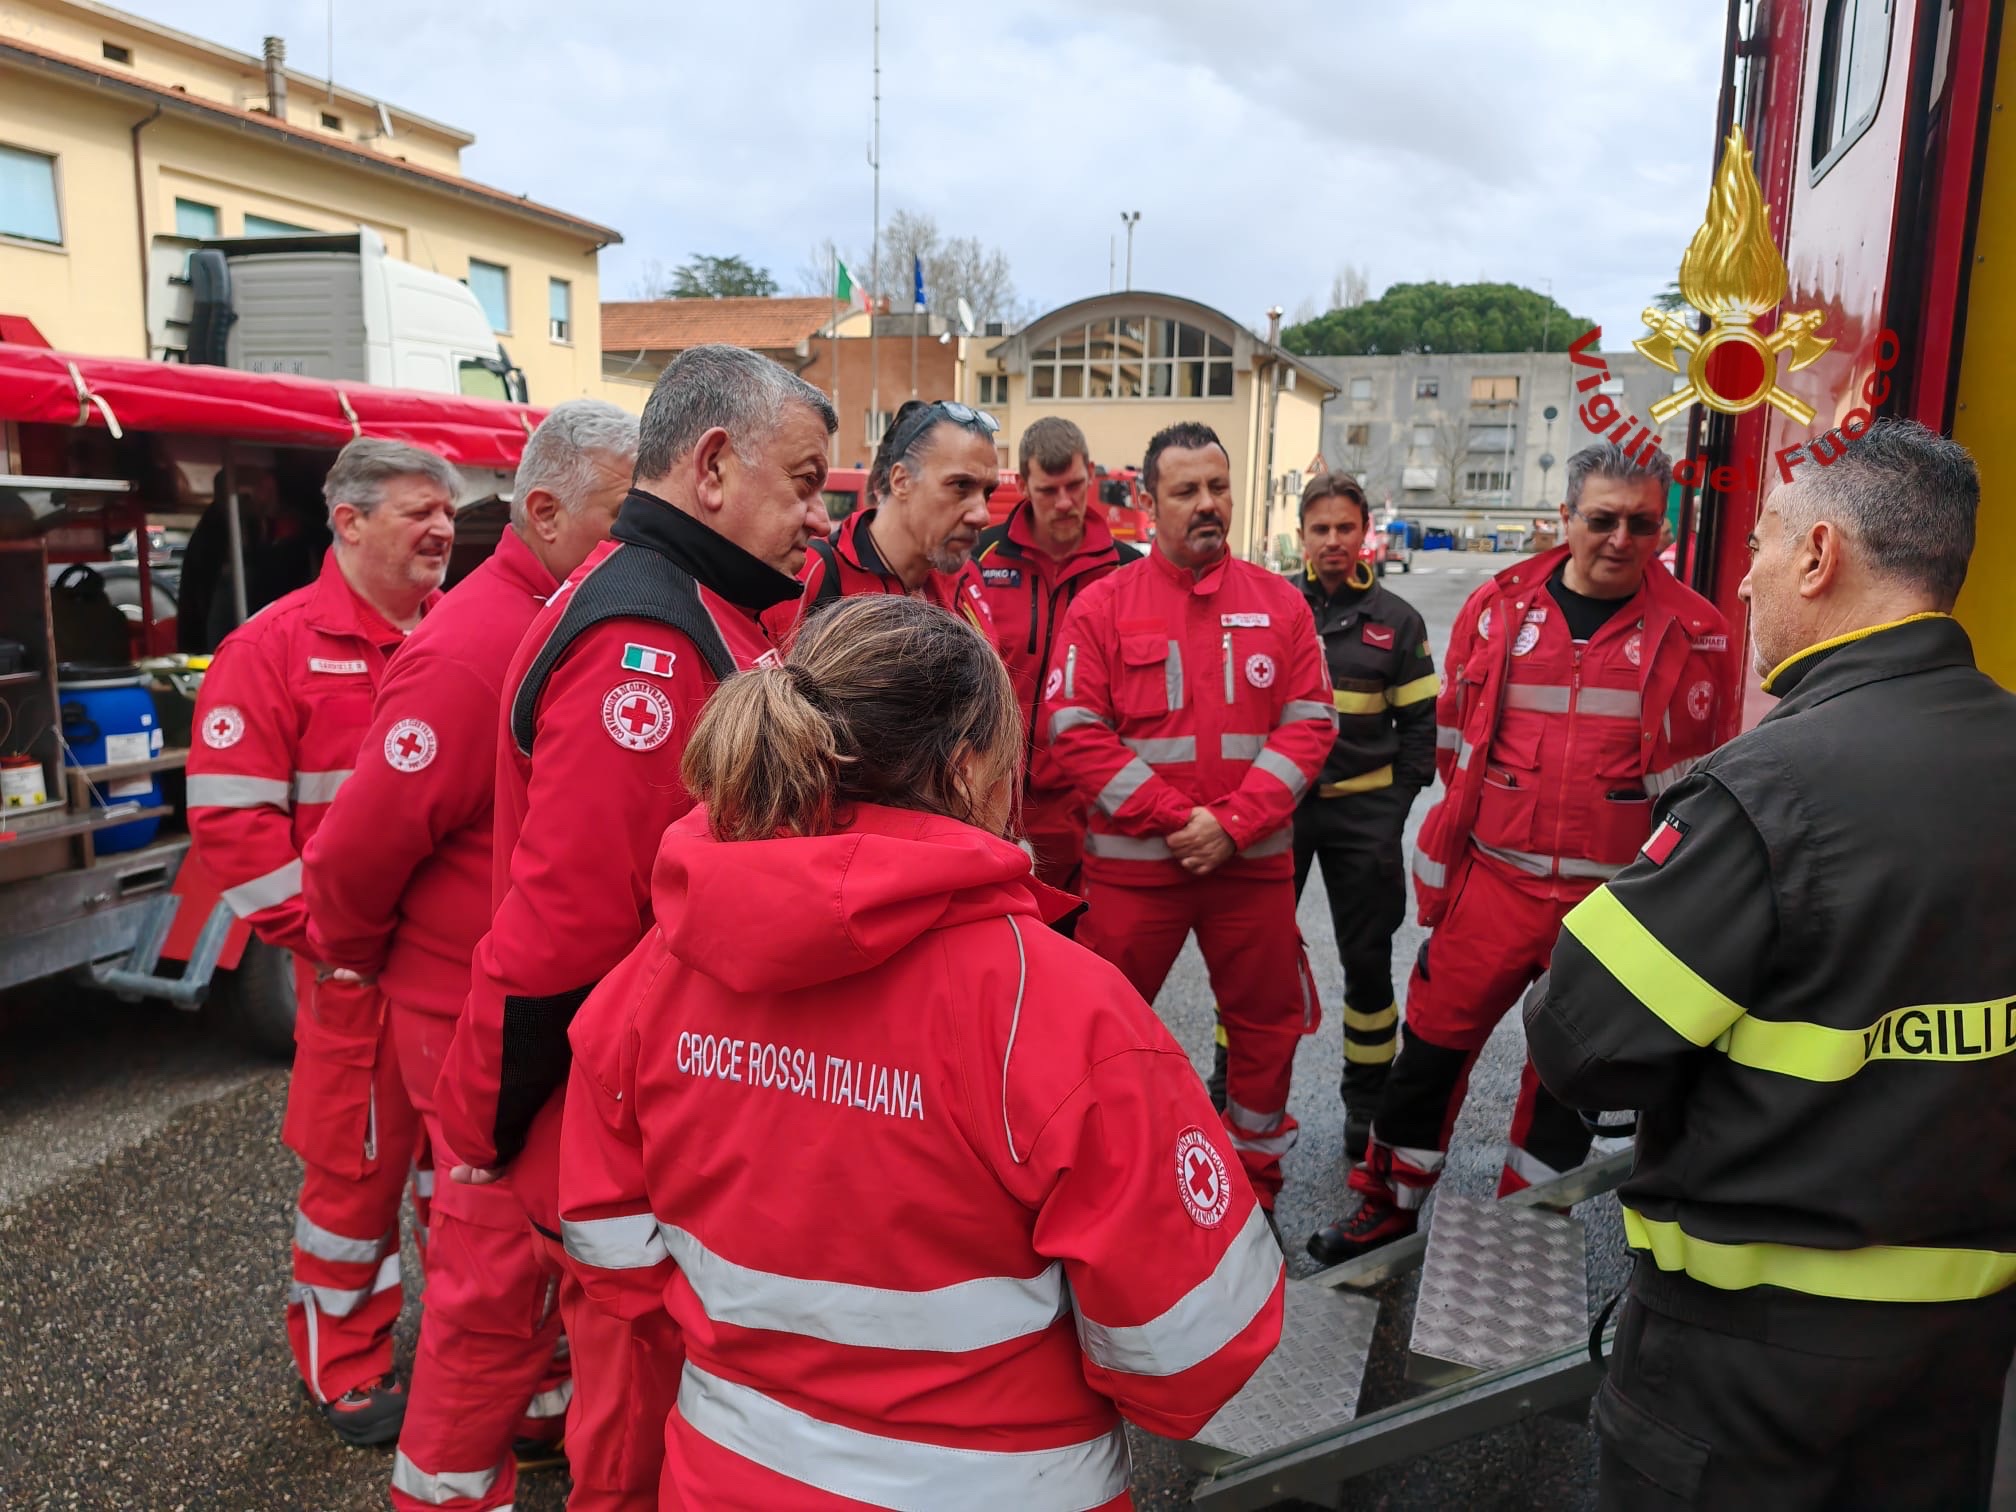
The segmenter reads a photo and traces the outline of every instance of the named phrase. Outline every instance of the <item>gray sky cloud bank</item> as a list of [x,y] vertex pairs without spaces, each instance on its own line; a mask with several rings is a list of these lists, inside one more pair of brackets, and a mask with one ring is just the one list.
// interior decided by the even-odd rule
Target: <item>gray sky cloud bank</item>
[[[1134,284],[1201,298],[1258,327],[1269,304],[1322,303],[1341,263],[1366,266],[1374,292],[1395,281],[1495,279],[1541,287],[1604,325],[1608,347],[1639,334],[1638,311],[1672,276],[1707,201],[1723,8],[1716,0],[1365,3],[1359,0],[997,0],[987,8],[883,0],[883,212],[908,207],[1006,250],[1022,300],[1044,309],[1104,289],[1120,211],[1139,209]],[[720,6],[621,0],[490,0],[476,9],[429,0],[334,0],[337,79],[478,135],[464,163],[471,176],[620,228],[627,243],[603,253],[604,297],[626,297],[647,258],[672,265],[693,252],[744,254],[790,285],[812,247],[827,238],[865,253],[871,225],[869,0],[748,0]],[[320,74],[326,62],[326,0],[125,0],[149,17],[255,54],[264,33],[285,35],[294,67]]]

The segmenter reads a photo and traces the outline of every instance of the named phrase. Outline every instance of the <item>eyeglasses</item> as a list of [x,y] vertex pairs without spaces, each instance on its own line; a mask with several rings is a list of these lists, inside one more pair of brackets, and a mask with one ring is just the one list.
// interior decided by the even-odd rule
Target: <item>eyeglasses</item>
[[1601,512],[1585,515],[1576,504],[1569,504],[1569,512],[1581,520],[1596,535],[1606,537],[1613,534],[1621,521],[1630,536],[1644,538],[1656,536],[1664,522],[1662,516],[1637,514],[1623,515]]
[[1000,422],[989,413],[955,401],[940,400],[918,409],[904,423],[903,430],[897,433],[889,448],[890,465],[906,456],[909,450],[926,431],[942,419],[983,432],[990,437],[1000,431]]

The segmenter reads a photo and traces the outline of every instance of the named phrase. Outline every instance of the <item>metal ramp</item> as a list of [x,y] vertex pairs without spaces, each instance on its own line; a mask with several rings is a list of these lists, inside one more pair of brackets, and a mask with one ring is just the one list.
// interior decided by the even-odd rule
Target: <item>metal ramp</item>
[[[1189,1464],[1209,1472],[1191,1498],[1199,1507],[1260,1510],[1292,1498],[1335,1507],[1341,1485],[1354,1476],[1538,1414],[1573,1409],[1592,1395],[1603,1374],[1588,1352],[1587,1247],[1582,1223],[1557,1211],[1616,1187],[1630,1173],[1629,1150],[1593,1161],[1556,1180],[1497,1201],[1438,1193],[1419,1234],[1287,1286],[1282,1345],[1247,1385],[1180,1453]],[[1380,1306],[1363,1291],[1417,1268],[1424,1269],[1406,1360],[1409,1381],[1441,1388],[1358,1418],[1356,1411]]]

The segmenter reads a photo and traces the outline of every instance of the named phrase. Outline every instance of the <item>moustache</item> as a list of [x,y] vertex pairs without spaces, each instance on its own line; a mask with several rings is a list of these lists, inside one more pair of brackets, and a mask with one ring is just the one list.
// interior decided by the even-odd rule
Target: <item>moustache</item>
[[1224,523],[1219,517],[1209,514],[1201,514],[1194,517],[1187,528],[1186,533],[1194,534],[1207,529],[1215,529],[1222,532],[1224,528]]

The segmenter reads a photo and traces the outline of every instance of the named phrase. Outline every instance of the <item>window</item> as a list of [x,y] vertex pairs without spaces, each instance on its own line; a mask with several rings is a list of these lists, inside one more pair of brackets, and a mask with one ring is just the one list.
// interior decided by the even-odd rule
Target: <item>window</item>
[[343,131],[343,122],[339,115],[325,111],[320,113],[320,123],[323,128],[339,132]]
[[869,447],[878,447],[893,417],[892,412],[878,411],[866,411],[866,432],[864,440]]
[[1436,439],[1436,427],[1431,424],[1417,424],[1412,427],[1411,444],[1416,450],[1425,450],[1433,447]]
[[509,332],[508,270],[502,266],[471,258],[466,282],[489,321],[494,332]]
[[1418,400],[1439,398],[1439,378],[1431,377],[1424,377],[1416,379],[1415,386],[1415,398]]
[[1351,400],[1370,402],[1373,397],[1373,383],[1370,377],[1355,377],[1350,380],[1349,392]]
[[124,65],[130,65],[132,61],[131,48],[108,41],[102,41],[101,46],[102,54],[105,60]]
[[977,402],[983,405],[1005,405],[1008,400],[1006,375],[988,374],[979,374]]
[[62,238],[56,186],[56,160],[53,156],[0,145],[0,235],[61,246]]
[[176,235],[199,240],[216,239],[220,233],[217,207],[179,198],[174,201]]
[[571,283],[567,280],[549,279],[549,337],[552,341],[565,343],[571,341]]
[[1503,492],[1509,490],[1510,475],[1502,470],[1467,470],[1464,476],[1464,492],[1472,494],[1491,492]]
[[244,218],[244,234],[249,237],[304,235],[316,234],[311,228],[249,213]]
[[1473,377],[1471,381],[1470,403],[1474,405],[1495,405],[1516,403],[1519,396],[1519,379],[1515,376],[1497,377]]
[[1815,124],[1812,151],[1813,178],[1817,181],[1872,123],[1880,103],[1888,61],[1892,7],[1889,0],[1828,0],[1822,26],[1815,104]]
[[1068,328],[1030,355],[1030,398],[1105,399],[1230,398],[1234,387],[1231,343],[1199,327],[1182,321],[1136,315],[1125,315]]
[[1411,491],[1429,490],[1438,486],[1439,470],[1432,466],[1412,466],[1403,468],[1401,480],[1403,489]]
[[1354,447],[1362,447],[1370,444],[1370,423],[1359,422],[1346,425],[1346,445]]
[[1475,452],[1505,452],[1512,449],[1514,428],[1509,425],[1471,425],[1468,432],[1468,450]]

